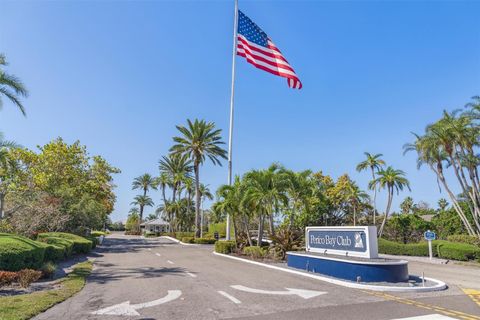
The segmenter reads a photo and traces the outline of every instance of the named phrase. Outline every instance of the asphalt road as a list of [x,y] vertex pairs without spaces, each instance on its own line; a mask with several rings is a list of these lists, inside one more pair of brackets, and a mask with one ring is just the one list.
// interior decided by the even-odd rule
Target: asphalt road
[[[83,290],[72,298],[52,308],[34,319],[41,320],[63,319],[214,319],[235,318],[258,319],[331,319],[380,320],[409,318],[426,320],[441,319],[465,319],[480,320],[480,300],[476,303],[476,291],[470,291],[470,297],[454,282],[447,291],[417,294],[409,293],[382,294],[347,288],[292,274],[265,268],[213,255],[213,246],[184,246],[165,239],[148,239],[119,235],[109,236],[104,245],[98,250],[93,272]],[[469,285],[464,289],[479,288],[480,270],[472,269],[471,278],[460,277],[460,285]],[[412,264],[413,269],[428,269],[428,265]],[[436,265],[435,272],[426,272],[426,276],[441,273]]]

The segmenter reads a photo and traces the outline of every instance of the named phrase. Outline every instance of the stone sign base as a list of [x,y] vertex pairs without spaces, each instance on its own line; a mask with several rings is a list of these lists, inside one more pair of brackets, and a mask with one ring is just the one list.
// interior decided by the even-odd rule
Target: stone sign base
[[364,282],[407,282],[409,279],[408,266],[408,262],[404,260],[382,259],[378,258],[374,259],[350,257],[344,257],[336,255],[332,255],[308,252],[287,252],[287,263],[288,267],[300,269],[333,277],[346,280]]

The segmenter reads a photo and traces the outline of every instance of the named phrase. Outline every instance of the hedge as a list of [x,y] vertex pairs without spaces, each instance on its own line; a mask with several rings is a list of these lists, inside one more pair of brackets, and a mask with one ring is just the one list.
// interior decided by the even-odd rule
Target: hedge
[[181,240],[181,242],[186,243],[195,243],[195,241],[194,237],[182,237]]
[[243,251],[244,254],[249,256],[254,259],[259,259],[265,257],[267,252],[266,249],[263,248],[258,246],[250,246],[244,248]]
[[[480,259],[480,248],[469,244],[452,242],[442,240],[438,240],[432,242],[432,251],[434,256],[446,259],[465,261],[476,259]],[[379,253],[396,255],[419,256],[429,256],[428,242],[425,241],[413,244],[404,244],[390,241],[383,239],[378,239]]]
[[199,244],[215,244],[217,240],[213,238],[195,238],[194,241],[194,243]]
[[106,232],[100,231],[91,231],[90,235],[93,237],[95,237],[106,236],[107,234]]
[[451,242],[464,243],[480,247],[480,240],[479,238],[475,236],[465,235],[451,235],[447,237],[447,240]]
[[178,239],[182,239],[184,237],[194,237],[195,235],[195,233],[193,232],[175,232],[174,235],[175,238]]
[[235,241],[229,240],[231,241],[220,240],[215,242],[215,252],[226,254],[232,253],[234,249],[235,249],[236,245]]
[[68,257],[72,255],[73,251],[74,241],[63,238],[57,237],[40,237],[39,240],[48,244],[50,244],[59,247],[63,247],[64,249],[64,257]]
[[89,253],[94,246],[93,244],[93,240],[89,240],[83,237],[76,235],[68,233],[56,232],[50,232],[48,233],[41,233],[38,235],[38,239],[42,239],[46,238],[55,237],[61,238],[69,240],[73,242],[73,253]]
[[42,243],[37,242],[24,237],[8,234],[2,234],[0,237],[0,270],[11,271],[16,271],[29,268],[32,269],[36,269],[40,268],[44,260],[47,245]]
[[438,256],[442,258],[455,260],[466,261],[476,259],[480,259],[480,248],[476,246],[463,243],[445,242],[438,245]]

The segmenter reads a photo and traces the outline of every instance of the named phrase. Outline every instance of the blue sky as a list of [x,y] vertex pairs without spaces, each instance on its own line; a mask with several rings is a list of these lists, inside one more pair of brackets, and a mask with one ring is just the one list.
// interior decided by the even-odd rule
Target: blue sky
[[[439,118],[443,109],[461,108],[474,95],[480,94],[480,29],[478,22],[480,2],[434,1],[240,1],[240,8],[269,35],[294,67],[305,87],[299,91],[289,89],[285,80],[254,68],[237,57],[236,110],[234,141],[234,172],[238,174],[253,168],[266,167],[275,160],[294,170],[308,169],[320,170],[335,177],[347,172],[365,189],[370,175],[355,172],[355,165],[363,159],[363,152],[383,153],[386,161],[396,168],[406,171],[413,191],[401,194],[400,198],[410,195],[416,201],[423,200],[435,206],[440,196],[434,177],[427,168],[417,171],[414,154],[402,156],[402,145],[412,140],[411,132],[421,132],[427,124]],[[25,118],[7,102],[0,114],[0,129],[6,136],[31,149],[60,136],[69,142],[79,139],[94,154],[100,154],[123,171],[116,178],[118,200],[112,220],[124,219],[135,192],[131,190],[131,179],[145,172],[158,174],[158,158],[167,153],[176,132],[175,125],[184,123],[187,118],[202,118],[215,122],[223,131],[227,141],[230,88],[233,1],[151,1],[147,2],[83,1],[2,1],[0,7],[0,51],[5,53],[10,63],[9,71],[21,77],[32,93],[25,103],[29,115]],[[222,168],[206,164],[200,178],[213,189],[227,180],[226,162]],[[379,194],[379,205],[384,205],[385,192]],[[154,200],[160,202],[160,193],[154,193]]]

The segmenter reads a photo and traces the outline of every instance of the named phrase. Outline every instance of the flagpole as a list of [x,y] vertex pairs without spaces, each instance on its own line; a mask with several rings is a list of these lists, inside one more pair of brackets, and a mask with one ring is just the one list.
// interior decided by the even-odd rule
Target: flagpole
[[[228,153],[228,184],[231,185],[232,183],[232,146],[233,134],[234,112],[234,95],[235,73],[235,59],[237,47],[237,41],[238,19],[238,0],[234,0],[234,22],[233,39],[232,62],[232,70],[231,87],[230,110],[229,132]],[[230,216],[227,212],[226,235],[226,240],[230,240]]]

